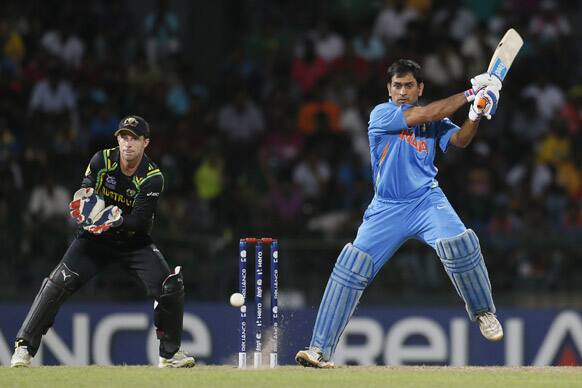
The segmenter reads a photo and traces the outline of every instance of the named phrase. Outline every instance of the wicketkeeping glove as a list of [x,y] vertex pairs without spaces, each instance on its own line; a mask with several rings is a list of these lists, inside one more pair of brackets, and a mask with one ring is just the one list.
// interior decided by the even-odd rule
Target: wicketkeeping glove
[[69,203],[70,213],[71,217],[75,219],[78,224],[88,225],[92,223],[91,214],[95,214],[105,207],[105,201],[95,193],[93,188],[81,188],[74,193],[73,200]]
[[106,207],[94,217],[92,224],[84,226],[83,228],[93,234],[100,234],[106,231],[112,227],[115,227],[121,225],[123,221],[122,213],[121,209],[114,205],[110,205]]
[[469,119],[473,121],[477,121],[484,116],[488,119],[491,119],[492,115],[496,112],[500,96],[499,95],[499,90],[494,86],[488,86],[477,93],[473,102],[470,107],[469,114]]
[[496,76],[488,73],[483,73],[476,76],[470,80],[472,87],[464,92],[468,102],[473,102],[477,93],[481,90],[488,86],[495,87],[498,91],[502,89],[502,83],[500,79]]

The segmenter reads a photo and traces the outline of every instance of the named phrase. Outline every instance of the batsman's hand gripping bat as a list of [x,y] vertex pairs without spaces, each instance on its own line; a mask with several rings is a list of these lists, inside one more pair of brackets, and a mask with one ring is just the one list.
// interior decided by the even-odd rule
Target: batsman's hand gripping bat
[[[504,35],[493,54],[487,70],[488,73],[497,76],[502,82],[506,76],[507,73],[519,51],[523,45],[523,40],[517,31],[511,28]],[[482,110],[486,105],[487,101],[483,99],[480,99],[477,105]]]

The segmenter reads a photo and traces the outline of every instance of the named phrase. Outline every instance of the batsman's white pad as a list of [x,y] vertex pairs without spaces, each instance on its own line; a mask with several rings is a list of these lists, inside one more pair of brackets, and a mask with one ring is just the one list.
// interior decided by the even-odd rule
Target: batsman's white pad
[[488,311],[494,313],[496,310],[492,299],[491,286],[487,270],[482,256],[478,239],[476,235],[471,229],[468,229],[460,235],[447,239],[441,239],[436,241],[436,251],[443,265],[457,292],[465,302],[467,311],[471,320],[475,320],[478,313]]
[[319,309],[310,346],[321,348],[324,360],[330,360],[334,352],[340,337],[355,309],[364,290],[369,283],[373,276],[373,260],[371,256],[355,247],[351,244],[347,244],[339,255],[325,290]]

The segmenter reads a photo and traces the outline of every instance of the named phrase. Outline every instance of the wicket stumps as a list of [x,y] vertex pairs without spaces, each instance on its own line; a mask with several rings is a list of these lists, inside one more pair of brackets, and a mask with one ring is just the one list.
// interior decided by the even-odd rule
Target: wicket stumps
[[248,331],[247,318],[247,249],[249,244],[255,244],[255,343],[253,357],[253,364],[254,368],[259,368],[262,363],[262,349],[263,313],[263,244],[270,244],[270,260],[271,315],[272,335],[272,341],[269,362],[271,368],[277,367],[278,361],[278,255],[279,249],[278,244],[278,240],[271,238],[244,238],[239,240],[239,292],[244,296],[244,304],[240,308],[240,342],[238,362],[238,368],[246,368],[247,362],[247,335]]

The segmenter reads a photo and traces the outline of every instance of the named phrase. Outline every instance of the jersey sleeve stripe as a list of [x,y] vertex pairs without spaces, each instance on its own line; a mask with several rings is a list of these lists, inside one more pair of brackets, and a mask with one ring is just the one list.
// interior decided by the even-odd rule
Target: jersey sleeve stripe
[[389,145],[391,144],[387,143],[384,148],[379,162],[380,167],[384,161],[385,158],[387,154],[389,147]]

